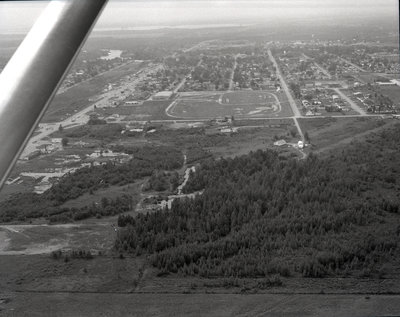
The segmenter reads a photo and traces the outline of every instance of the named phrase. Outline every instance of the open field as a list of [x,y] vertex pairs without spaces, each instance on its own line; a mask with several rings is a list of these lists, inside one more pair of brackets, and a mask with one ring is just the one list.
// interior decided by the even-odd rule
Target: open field
[[[146,137],[149,142],[179,147],[183,150],[193,148],[201,148],[205,149],[217,157],[228,157],[245,154],[251,151],[273,147],[274,138],[285,138],[289,142],[293,141],[290,131],[295,128],[292,120],[280,122],[277,121],[275,125],[271,122],[255,120],[249,120],[246,125],[241,125],[237,126],[239,132],[233,133],[221,133],[218,126],[214,126],[203,128],[197,128],[173,130],[167,129],[160,129]],[[236,125],[240,121],[234,121]]]
[[139,201],[140,197],[141,186],[143,185],[144,181],[138,181],[138,182],[124,186],[111,186],[107,188],[101,189],[92,193],[93,194],[86,193],[76,199],[70,200],[63,204],[62,207],[73,208],[78,208],[86,206],[93,204],[101,204],[102,198],[113,199],[121,196],[125,194],[132,196],[133,203],[137,203]]
[[380,89],[383,95],[387,96],[388,97],[393,101],[395,105],[398,105],[398,109],[400,110],[400,87],[398,86],[381,86]]
[[[256,293],[285,294],[400,294],[400,286],[399,279],[395,276],[389,276],[383,279],[350,277],[342,278],[326,278],[280,277],[283,285],[262,287],[257,286],[257,282],[263,279],[247,278],[240,279],[237,286],[230,285],[225,278],[212,278],[192,277],[175,274],[160,276],[159,271],[151,266],[146,259],[146,256],[121,258],[111,250],[116,234],[112,225],[114,218],[99,220],[96,225],[93,220],[72,225],[36,226],[23,225],[1,226],[0,235],[6,234],[11,241],[9,248],[16,249],[18,245],[20,250],[4,250],[0,256],[0,292],[24,292],[28,291],[43,292],[76,292],[170,294],[204,294],[205,292],[219,294],[252,294]],[[93,255],[92,259],[73,258],[67,250],[90,250]],[[53,258],[51,252],[60,249],[64,250],[60,258]],[[30,242],[23,235],[30,236]],[[64,259],[68,253],[69,259]]]
[[338,295],[263,295],[259,294],[249,295],[181,294],[177,295],[159,294],[79,294],[57,293],[42,294],[38,293],[17,293],[3,298],[9,298],[2,305],[4,316],[120,316],[216,316],[220,317],[227,316],[310,316],[324,316],[328,317],[341,316],[363,317],[368,316],[397,316],[400,309],[399,295],[372,296],[368,299],[361,295],[342,296]]
[[1,225],[0,228],[4,244],[1,245],[0,256],[11,255],[24,255],[45,254],[60,249],[77,249],[81,248],[87,250],[106,250],[112,247],[113,240],[115,236],[114,230],[111,226],[112,221],[116,221],[116,218],[108,218],[107,220],[95,225],[91,224],[86,224],[83,222],[74,224],[56,225]]
[[390,79],[388,78],[398,79],[398,74],[383,74],[367,72],[359,72],[361,73],[357,73],[355,77],[365,83],[369,83],[373,84],[376,80],[380,81],[378,80],[383,77],[386,78]]
[[189,119],[208,119],[219,118],[227,116],[233,116],[236,118],[248,118],[283,117],[292,115],[289,105],[285,102],[281,93],[276,94],[271,92],[261,91],[237,91],[221,93],[214,92],[198,93],[181,93],[177,100],[174,101],[166,110],[167,115],[172,118]]
[[123,106],[112,108],[96,109],[95,112],[105,117],[117,114],[124,117],[122,121],[180,120],[204,120],[234,116],[235,119],[251,118],[255,119],[260,118],[267,118],[288,117],[293,115],[288,104],[286,98],[283,94],[261,91],[236,91],[221,93],[216,92],[194,93],[180,93],[180,96],[174,101],[169,100],[163,101],[145,101],[142,105],[128,106]]
[[398,123],[398,121],[393,119],[388,119],[384,120],[379,117],[351,117],[349,118],[323,118],[303,119],[299,119],[299,122],[304,133],[307,132],[314,151],[321,152],[334,148],[338,145],[342,145],[350,142],[369,133],[387,126]]
[[[214,145],[206,148],[208,150],[216,157],[233,157],[247,154],[251,151],[261,150],[265,150],[268,148],[272,148],[275,150],[289,154],[297,155],[298,152],[291,148],[285,147],[279,150],[277,147],[273,146],[274,138],[285,139],[289,142],[297,142],[299,138],[293,138],[290,134],[291,127],[286,128],[280,127],[273,128],[265,127],[248,126],[246,127],[240,127],[238,133],[231,135],[226,142]],[[296,129],[293,125],[292,129]]]
[[142,64],[138,62],[133,62],[106,72],[87,81],[81,83],[60,94],[56,95],[49,108],[46,112],[42,122],[57,122],[64,119],[75,112],[81,110],[91,104],[90,100],[88,99],[101,93],[105,86],[109,84],[117,81],[126,76],[138,71]]
[[172,119],[165,114],[165,110],[171,103],[171,101],[145,101],[142,105],[128,106],[122,106],[115,108],[99,108],[94,111],[102,116],[109,116],[115,114],[122,116],[126,116],[124,120],[127,121],[140,121],[159,120]]

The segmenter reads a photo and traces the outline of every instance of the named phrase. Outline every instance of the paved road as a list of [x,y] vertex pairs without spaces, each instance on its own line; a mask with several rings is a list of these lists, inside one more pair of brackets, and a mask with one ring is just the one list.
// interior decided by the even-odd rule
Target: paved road
[[173,93],[177,93],[181,87],[183,87],[186,82],[186,78],[185,76],[182,80],[176,87],[173,91]]
[[300,136],[304,143],[305,140],[304,135],[299,124],[297,120],[297,118],[302,117],[300,112],[297,106],[295,101],[292,96],[290,91],[286,83],[278,65],[269,48],[268,50],[268,55],[271,61],[275,67],[276,68],[276,72],[281,84],[282,88],[284,91],[288,99],[290,105],[292,109],[294,115],[293,118],[295,124],[298,130]]
[[[177,93],[181,87],[183,87],[186,82],[186,77],[190,75],[191,72],[189,72],[189,74],[182,79],[182,80],[173,91],[175,93]],[[202,59],[200,59],[200,60],[196,66],[197,67],[199,67],[202,63]]]
[[339,89],[337,88],[332,89],[343,99],[347,101],[353,109],[355,111],[361,114],[362,115],[367,115],[365,111],[361,108],[353,101]]
[[292,109],[293,113],[295,117],[301,117],[301,115],[299,110],[294,99],[293,98],[287,85],[276,61],[272,54],[270,48],[268,51],[268,55],[271,61],[275,67],[276,68],[276,72],[281,84],[282,88],[285,92],[289,101],[289,103]]
[[234,64],[232,68],[232,72],[230,77],[229,86],[229,90],[227,91],[233,91],[234,89],[234,74],[237,67],[237,59],[239,55],[240,54],[238,54],[234,56]]
[[[343,118],[366,117],[379,117],[383,118],[384,116],[380,114],[370,114],[366,115],[343,115],[321,116],[301,116],[297,118],[303,118],[313,120],[311,119],[332,118]],[[190,122],[209,122],[210,118],[187,119],[186,119],[170,118],[172,119],[151,120],[151,122],[156,123],[170,123],[177,122],[181,123]],[[293,115],[289,117],[265,117],[249,118],[245,118],[245,120],[251,120],[255,121],[260,120],[274,120],[293,119]],[[128,122],[142,122],[142,120],[132,120]],[[170,107],[174,105],[172,104],[171,103]]]

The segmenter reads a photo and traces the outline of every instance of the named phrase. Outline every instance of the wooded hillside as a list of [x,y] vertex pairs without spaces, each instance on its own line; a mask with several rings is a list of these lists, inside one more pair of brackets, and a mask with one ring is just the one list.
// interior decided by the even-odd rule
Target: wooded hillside
[[116,249],[138,255],[149,253],[152,264],[163,272],[205,276],[259,277],[278,273],[283,276],[298,275],[307,277],[342,276],[387,276],[399,269],[400,209],[400,124],[362,142],[355,142],[323,159],[311,154],[306,160],[286,159],[273,151],[259,151],[232,159],[209,160],[203,163],[191,177],[185,188],[186,193],[204,189],[204,193],[193,200],[175,200],[170,211],[164,210],[134,218],[126,217],[120,219],[120,225],[129,224],[120,233],[115,243]]

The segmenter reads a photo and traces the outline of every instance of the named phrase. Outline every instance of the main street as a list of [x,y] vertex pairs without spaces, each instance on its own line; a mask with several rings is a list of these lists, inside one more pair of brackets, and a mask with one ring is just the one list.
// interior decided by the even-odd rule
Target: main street
[[237,67],[238,63],[237,64],[237,59],[239,55],[240,54],[238,54],[234,56],[234,64],[232,68],[232,71],[229,82],[229,91],[233,91],[234,89],[234,77],[235,71]]
[[[189,72],[181,81],[175,88],[173,91],[174,94],[178,93],[181,88],[183,87],[186,82],[187,78],[187,76],[190,76],[191,72]],[[200,60],[196,66],[194,67],[198,67],[201,66],[202,62],[202,59],[200,59]]]
[[304,135],[298,122],[297,118],[301,118],[302,117],[300,112],[297,106],[295,101],[292,96],[290,91],[280,70],[279,66],[274,58],[270,49],[268,49],[268,55],[276,70],[276,73],[279,79],[281,86],[284,91],[286,95],[292,110],[293,114],[294,114],[293,119],[296,126],[299,134],[303,142],[305,141]]

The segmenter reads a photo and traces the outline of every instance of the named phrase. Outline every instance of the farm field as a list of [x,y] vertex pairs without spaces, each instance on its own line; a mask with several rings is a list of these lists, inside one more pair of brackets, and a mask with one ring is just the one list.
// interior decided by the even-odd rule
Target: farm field
[[284,100],[284,96],[280,93],[276,94],[272,92],[262,91],[235,91],[220,93],[213,92],[199,93],[181,93],[177,100],[174,101],[166,110],[167,115],[172,118],[189,119],[209,119],[234,116],[236,118],[263,118],[291,116],[292,114],[288,103]]

